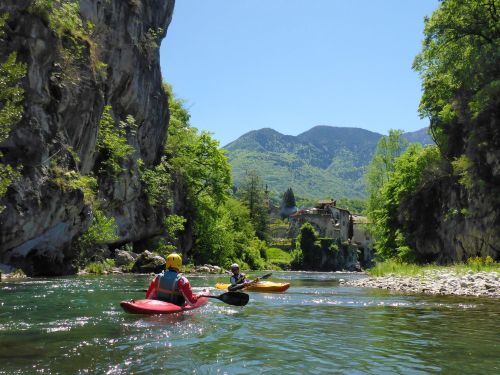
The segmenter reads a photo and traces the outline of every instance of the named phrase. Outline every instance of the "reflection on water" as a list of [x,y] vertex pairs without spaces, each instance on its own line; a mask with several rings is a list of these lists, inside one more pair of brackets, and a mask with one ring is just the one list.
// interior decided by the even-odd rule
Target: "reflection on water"
[[[253,374],[257,373],[312,374],[418,374],[441,373],[500,374],[500,305],[498,300],[414,295],[407,296],[386,291],[347,287],[340,284],[337,280],[361,276],[353,274],[298,272],[275,272],[271,280],[292,282],[290,289],[283,294],[251,293],[250,303],[244,307],[228,306],[214,299],[202,308],[182,314],[146,316],[127,314],[120,309],[119,302],[124,299],[140,298],[143,294],[136,291],[146,288],[149,281],[146,275],[122,275],[98,277],[73,277],[0,283],[0,374],[58,373],[63,374],[123,374],[138,373]],[[190,280],[196,289],[211,286],[227,277],[191,275]],[[212,288],[211,294],[222,293]]]

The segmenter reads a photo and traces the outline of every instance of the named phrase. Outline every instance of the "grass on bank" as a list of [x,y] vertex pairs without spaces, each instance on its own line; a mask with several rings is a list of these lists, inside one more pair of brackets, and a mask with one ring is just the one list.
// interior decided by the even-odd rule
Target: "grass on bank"
[[459,263],[447,266],[441,266],[433,264],[425,265],[410,264],[389,260],[378,263],[373,267],[367,270],[368,274],[375,277],[394,275],[397,276],[408,276],[410,277],[421,276],[430,271],[436,271],[449,272],[459,274],[464,274],[470,271],[475,272],[500,272],[500,263],[495,261],[489,256],[485,257],[472,257],[465,263]]
[[288,252],[278,248],[272,247],[266,249],[267,258],[267,262],[268,268],[280,270],[289,270],[291,265],[292,255]]
[[113,259],[107,259],[101,262],[94,262],[87,264],[84,270],[88,273],[101,275],[110,272],[115,266],[115,260]]

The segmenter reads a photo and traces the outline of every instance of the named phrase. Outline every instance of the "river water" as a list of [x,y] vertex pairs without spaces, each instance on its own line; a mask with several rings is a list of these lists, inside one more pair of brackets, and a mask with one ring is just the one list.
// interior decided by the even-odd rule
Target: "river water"
[[[381,290],[347,287],[339,284],[339,278],[363,277],[355,274],[299,272],[274,272],[271,281],[291,282],[291,288],[285,293],[250,293],[250,301],[246,307],[234,307],[213,299],[203,307],[183,314],[146,316],[125,313],[118,304],[122,299],[142,298],[143,294],[136,291],[148,287],[150,275],[82,276],[27,280],[0,283],[0,374],[436,374],[500,374],[500,303],[499,299],[403,295]],[[219,281],[228,281],[228,276],[188,275],[195,290],[212,286]],[[211,295],[222,293],[212,288]]]

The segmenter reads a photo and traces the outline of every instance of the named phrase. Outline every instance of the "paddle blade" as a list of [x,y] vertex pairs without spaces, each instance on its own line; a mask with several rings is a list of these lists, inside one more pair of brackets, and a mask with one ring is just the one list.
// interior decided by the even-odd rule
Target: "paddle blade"
[[260,279],[265,279],[269,278],[272,274],[273,273],[268,273],[260,277],[258,278]]
[[249,295],[241,292],[227,292],[215,297],[225,303],[236,306],[244,306],[248,303],[249,299]]

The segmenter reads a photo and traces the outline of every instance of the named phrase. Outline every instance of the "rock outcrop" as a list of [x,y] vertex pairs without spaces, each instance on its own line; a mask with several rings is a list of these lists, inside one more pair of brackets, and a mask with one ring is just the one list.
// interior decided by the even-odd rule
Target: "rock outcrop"
[[[50,21],[50,13],[35,7],[35,2],[30,0],[3,0],[0,5],[0,14],[9,14],[5,27],[5,36],[0,42],[0,62],[4,62],[9,53],[16,51],[19,60],[27,63],[27,73],[22,82],[25,94],[23,119],[13,127],[7,140],[0,144],[1,163],[22,167],[21,177],[11,184],[1,203],[6,207],[0,215],[0,262],[21,268],[30,275],[57,275],[75,272],[74,261],[77,255],[74,244],[75,239],[87,230],[92,218],[92,210],[82,189],[63,183],[68,171],[77,171],[80,176],[93,176],[97,179],[99,207],[110,217],[114,217],[118,226],[116,245],[128,242],[138,243],[161,233],[161,215],[149,205],[138,172],[138,159],[146,168],[160,161],[166,139],[169,118],[167,96],[163,89],[159,61],[159,44],[165,35],[173,13],[174,0],[80,0],[78,14],[86,34],[73,34],[64,28],[64,23],[72,20],[61,17],[56,28]],[[99,164],[103,155],[97,150],[96,143],[102,113],[105,105],[111,106],[111,113],[117,124],[132,115],[135,120],[136,128],[127,127],[127,143],[134,148],[132,156],[122,162],[125,171],[114,177],[99,174]]]
[[[412,248],[416,249],[418,260],[424,263],[437,262],[443,264],[465,261],[470,257],[481,256],[491,256],[495,261],[500,261],[500,128],[499,124],[500,114],[500,95],[491,99],[491,105],[485,108],[481,115],[476,117],[463,112],[447,130],[448,144],[441,149],[445,159],[439,172],[434,171],[432,176],[408,197],[403,200],[399,208],[399,222],[409,236]],[[459,161],[463,162],[462,168],[456,168]]]

